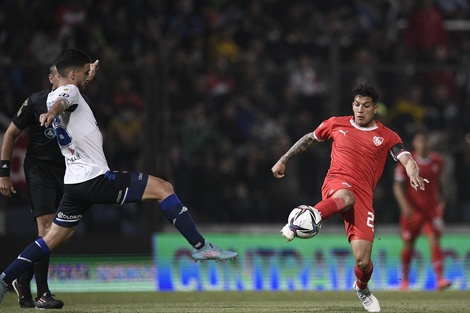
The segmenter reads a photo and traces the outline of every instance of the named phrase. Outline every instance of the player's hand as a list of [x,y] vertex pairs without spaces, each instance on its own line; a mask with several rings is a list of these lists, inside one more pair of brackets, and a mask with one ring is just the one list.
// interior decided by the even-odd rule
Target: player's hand
[[12,194],[16,194],[16,191],[13,185],[10,177],[0,177],[0,193],[5,196],[7,197],[11,197]]
[[274,177],[279,178],[285,177],[284,176],[285,168],[285,164],[279,161],[271,168]]
[[99,60],[94,61],[96,62],[90,64],[90,69],[88,77],[87,76],[86,82],[88,83],[93,80],[96,75],[97,70],[99,69]]
[[415,177],[410,177],[410,183],[413,188],[417,191],[419,187],[420,190],[425,190],[425,183],[429,183],[429,181],[428,180],[423,178],[419,176],[413,176]]
[[47,127],[51,124],[55,117],[52,114],[48,113],[44,113],[39,116],[39,121],[41,126]]

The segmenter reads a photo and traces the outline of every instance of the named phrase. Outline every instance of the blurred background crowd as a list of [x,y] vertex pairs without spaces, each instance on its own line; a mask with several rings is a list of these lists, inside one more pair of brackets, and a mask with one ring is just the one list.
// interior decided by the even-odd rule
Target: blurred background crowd
[[[329,163],[330,146],[326,142],[291,160],[285,179],[276,180],[269,171],[279,157],[298,139],[331,115],[351,114],[351,90],[358,82],[370,82],[381,90],[379,119],[399,134],[410,149],[409,139],[415,129],[423,126],[430,130],[432,147],[444,156],[446,168],[444,190],[447,203],[445,221],[450,224],[470,222],[470,195],[467,180],[470,173],[470,0],[324,0],[255,0],[249,1],[197,0],[11,0],[0,3],[0,133],[4,131],[21,104],[31,93],[50,87],[47,80],[48,67],[62,48],[73,47],[83,50],[101,63],[98,75],[85,92],[92,100],[98,121],[105,137],[105,148],[111,169],[141,170],[170,180],[198,223],[274,223],[282,225],[291,209],[298,204],[314,204],[319,200],[321,184]],[[127,205],[119,211],[108,205],[92,210],[83,221],[83,233],[93,233],[114,230],[130,234],[138,234],[153,228],[156,221],[148,219],[146,205]],[[391,187],[394,162],[390,159],[375,194],[376,225],[398,222],[399,209],[395,202]],[[20,231],[15,221],[31,218],[28,200],[20,188],[19,194],[0,203],[0,209],[11,219],[10,231]]]

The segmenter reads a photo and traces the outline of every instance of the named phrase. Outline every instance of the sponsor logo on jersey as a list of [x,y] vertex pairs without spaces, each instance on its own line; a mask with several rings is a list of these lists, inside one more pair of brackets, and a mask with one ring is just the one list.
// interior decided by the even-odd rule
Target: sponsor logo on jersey
[[[57,97],[61,98],[65,98],[69,97],[69,94],[65,92],[58,95],[60,96]],[[65,89],[64,91],[66,91]]]
[[346,136],[346,135],[348,131],[345,131],[341,129],[338,131],[345,136]]
[[384,138],[382,137],[374,136],[373,139],[373,141],[376,146],[380,146],[384,141]]
[[81,158],[81,157],[78,153],[73,155],[71,156],[73,157],[66,157],[66,161],[68,164],[73,163],[76,161],[80,160]]
[[52,128],[47,128],[44,130],[44,134],[46,138],[50,139],[54,139],[56,137],[56,133],[54,129]]
[[349,183],[345,182],[341,182],[343,183],[341,184],[347,187],[352,188],[352,187]]

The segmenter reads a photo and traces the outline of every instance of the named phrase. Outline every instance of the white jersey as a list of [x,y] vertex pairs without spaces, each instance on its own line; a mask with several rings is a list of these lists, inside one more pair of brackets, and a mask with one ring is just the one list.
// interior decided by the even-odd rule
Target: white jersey
[[57,140],[66,162],[66,170],[64,180],[64,184],[73,184],[87,181],[105,173],[109,169],[103,149],[103,136],[97,125],[96,120],[92,111],[78,89],[75,85],[71,84],[59,87],[48,95],[47,102],[48,110],[57,99],[62,99],[69,103],[69,108],[59,116],[55,118],[52,124],[56,132]]

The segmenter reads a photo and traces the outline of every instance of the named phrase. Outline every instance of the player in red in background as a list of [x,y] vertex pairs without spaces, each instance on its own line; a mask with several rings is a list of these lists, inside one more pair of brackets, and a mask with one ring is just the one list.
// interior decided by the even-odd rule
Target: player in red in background
[[[378,102],[379,93],[375,87],[363,83],[353,89],[353,116],[332,117],[319,125],[314,132],[308,133],[296,142],[277,162],[272,169],[273,174],[277,179],[284,176],[287,161],[319,142],[327,140],[333,140],[330,166],[322,187],[322,200],[314,206],[317,221],[325,220],[338,213],[344,222],[348,240],[350,243],[356,264],[354,268],[356,279],[353,288],[366,310],[370,312],[380,312],[380,305],[375,296],[369,291],[368,284],[373,271],[373,264],[371,258],[372,247],[374,239],[374,225],[373,192],[383,171],[386,160],[389,153],[405,167],[411,186],[416,190],[424,190],[426,180],[419,176],[419,169],[410,152],[406,151],[399,136],[379,122],[373,119],[378,109]],[[293,233],[287,224],[281,231],[282,235],[289,241],[295,238]]]
[[423,232],[427,237],[430,245],[432,262],[437,277],[436,289],[441,290],[451,287],[451,283],[443,277],[443,255],[439,241],[443,231],[443,212],[445,204],[440,191],[440,177],[444,169],[443,161],[439,154],[430,150],[429,146],[427,133],[423,130],[419,130],[413,135],[412,145],[413,149],[412,154],[418,165],[421,175],[425,176],[429,181],[429,185],[424,192],[417,192],[412,188],[405,184],[406,173],[402,167],[397,166],[395,170],[395,178],[393,189],[396,198],[401,210],[400,223],[401,231],[401,235],[404,245],[401,253],[402,269],[402,280],[400,286],[400,290],[408,290],[409,286],[409,271],[410,265],[413,255],[415,242],[418,236]]

